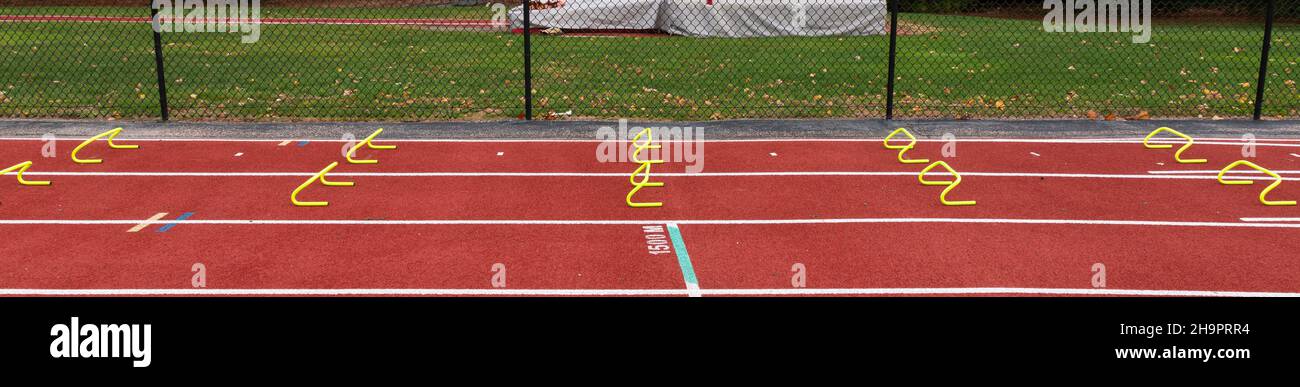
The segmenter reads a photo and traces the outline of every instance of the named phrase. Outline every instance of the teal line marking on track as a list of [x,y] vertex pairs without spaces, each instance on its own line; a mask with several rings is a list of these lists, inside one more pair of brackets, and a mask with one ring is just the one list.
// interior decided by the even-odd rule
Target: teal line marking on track
[[158,229],[157,232],[161,233],[166,232],[173,228],[179,224],[179,222],[184,221],[192,216],[195,212],[187,212],[176,218],[175,222],[169,223]]
[[672,243],[685,281],[689,285],[698,286],[698,281],[696,276],[687,250],[677,224],[673,223],[667,224]]
[[305,140],[297,143],[297,146],[300,147],[304,147],[311,142],[309,140]]

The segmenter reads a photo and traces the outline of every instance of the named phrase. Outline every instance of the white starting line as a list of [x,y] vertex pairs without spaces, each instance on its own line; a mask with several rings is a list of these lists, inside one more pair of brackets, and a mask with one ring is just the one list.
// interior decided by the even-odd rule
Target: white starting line
[[731,289],[466,289],[0,289],[0,296],[689,296],[695,293],[706,296],[830,296],[834,295],[855,296],[896,296],[1029,295],[1212,297],[1300,297],[1300,293],[1274,292],[1187,290],[1102,289],[1086,288],[1036,288],[981,287],[977,288],[825,288]]

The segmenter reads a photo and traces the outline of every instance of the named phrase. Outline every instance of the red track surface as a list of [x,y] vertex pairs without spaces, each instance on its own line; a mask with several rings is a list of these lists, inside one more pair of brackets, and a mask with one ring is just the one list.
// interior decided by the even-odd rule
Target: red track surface
[[[1240,145],[1197,145],[1185,156],[1210,158],[1208,165],[1173,164],[1170,150],[1147,150],[1135,143],[960,142],[957,157],[945,159],[966,177],[952,198],[979,200],[974,207],[944,207],[937,202],[940,187],[920,186],[912,175],[924,165],[901,165],[877,142],[837,141],[706,142],[703,175],[658,175],[667,187],[643,189],[640,199],[666,201],[664,208],[632,209],[623,204],[633,164],[596,162],[596,142],[395,142],[397,150],[361,152],[381,162],[373,165],[341,164],[332,180],[357,182],[357,187],[308,187],[301,199],[330,201],[328,208],[302,208],[289,205],[288,192],[327,163],[340,160],[341,142],[306,143],[210,141],[118,141],[142,145],[138,150],[108,150],[101,141],[81,152],[81,158],[103,157],[103,165],[73,164],[67,156],[77,141],[59,141],[55,158],[41,158],[42,141],[0,141],[5,165],[33,159],[28,180],[54,180],[52,187],[25,187],[0,179],[0,232],[21,237],[0,247],[0,288],[11,294],[50,294],[44,290],[133,289],[190,290],[191,265],[199,261],[208,267],[208,291],[239,289],[304,294],[313,289],[427,290],[432,294],[504,294],[617,289],[629,294],[688,293],[683,273],[691,271],[673,254],[650,255],[642,226],[677,222],[702,292],[730,294],[727,289],[796,293],[810,289],[865,289],[861,295],[909,287],[902,295],[938,291],[966,295],[960,288],[1018,288],[1007,293],[1053,293],[1034,289],[1076,289],[1090,293],[1093,263],[1107,265],[1107,290],[1300,293],[1300,264],[1295,261],[1300,223],[1244,223],[1240,217],[1300,218],[1299,207],[1265,207],[1255,200],[1262,186],[1221,186],[1204,172],[1192,179],[1150,178],[1148,171],[1213,170],[1241,157]],[[1255,162],[1278,171],[1300,170],[1300,143],[1259,147]],[[193,216],[162,233],[160,223],[130,234],[127,230],[162,211],[170,214],[161,223],[191,211]],[[490,291],[495,262],[508,267],[508,288]],[[808,289],[791,290],[792,264],[805,266]],[[1271,195],[1282,200],[1300,197],[1300,182],[1287,182]],[[925,142],[909,155],[938,159],[942,143]],[[886,172],[874,175],[774,175],[770,172]],[[202,222],[283,220],[288,224],[211,224]],[[467,173],[455,176],[365,175],[365,173]],[[680,173],[686,163],[669,163],[655,173]],[[399,222],[480,221],[476,224],[403,224]],[[785,220],[794,224],[737,224],[756,220]],[[563,175],[477,175],[473,173],[558,173]],[[105,224],[71,224],[81,221],[116,221]],[[1158,222],[1151,224],[1116,224],[1112,221]],[[139,172],[163,173],[155,176],[121,175]],[[70,224],[38,224],[33,221],[63,221]],[[828,218],[848,223],[816,224]],[[303,224],[314,219],[336,224]],[[524,224],[541,219],[557,224]]]
[[[110,162],[92,166],[75,164],[67,156],[81,140],[57,141],[57,159],[41,158],[43,141],[0,141],[0,153],[16,159],[37,160],[44,170],[102,172],[232,172],[314,172],[340,157],[344,143],[337,141],[312,141],[301,147],[296,140],[282,146],[276,141],[119,141],[143,146],[136,151],[111,151],[102,146],[90,146],[79,155],[83,158],[112,157]],[[1184,155],[1188,158],[1209,158],[1209,164],[1177,164],[1172,159],[1172,150],[1147,150],[1137,143],[959,142],[956,157],[944,159],[960,171],[1068,173],[1119,173],[1142,174],[1155,170],[1210,170],[1242,157],[1240,145],[1195,145]],[[398,149],[387,151],[360,150],[359,158],[377,157],[383,160],[379,164],[346,166],[339,172],[590,172],[629,173],[628,163],[599,163],[595,157],[600,143],[584,141],[541,142],[532,141],[434,142],[402,142]],[[883,149],[878,141],[792,141],[705,142],[704,172],[879,171],[915,172],[924,166],[898,164],[895,152]],[[1300,170],[1300,159],[1289,154],[1300,153],[1300,142],[1260,142],[1254,161],[1275,170]],[[908,157],[940,159],[942,142],[920,142]],[[675,162],[656,167],[655,172],[683,172],[687,162]]]

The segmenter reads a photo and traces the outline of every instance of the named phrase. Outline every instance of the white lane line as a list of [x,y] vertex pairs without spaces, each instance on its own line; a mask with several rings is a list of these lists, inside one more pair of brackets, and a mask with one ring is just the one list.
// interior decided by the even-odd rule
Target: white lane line
[[702,297],[703,293],[698,283],[686,283],[687,296],[694,298]]
[[498,152],[497,151],[496,156],[503,156],[504,154],[504,152]]
[[1196,290],[1166,290],[1067,288],[1005,288],[992,287],[988,288],[828,288],[824,289],[808,288],[748,289],[706,289],[702,290],[705,295],[886,295],[985,295],[1008,294],[1041,295],[1078,295],[1101,296],[1170,296],[1193,297],[1300,297],[1300,293],[1283,292],[1218,291]]
[[[376,177],[627,177],[626,173],[538,172],[343,172],[330,174],[333,176]],[[111,177],[310,177],[319,172],[88,172],[38,171],[25,173],[32,176],[88,176]],[[1216,179],[1217,171],[1202,176],[1189,174],[1155,173],[1159,171],[1149,171],[1145,174],[1044,173],[980,172],[962,172],[962,176],[985,177],[1017,177],[1127,179],[1208,180]],[[670,177],[774,177],[807,176],[915,176],[917,172],[854,171],[850,172],[811,171],[807,172],[716,172],[694,173],[656,173],[655,176]],[[1262,176],[1239,176],[1234,178],[1252,180],[1272,180],[1272,177]],[[1289,181],[1300,181],[1300,176],[1282,178]]]
[[[923,224],[940,223],[963,224],[1019,224],[1129,226],[1271,228],[1300,228],[1300,223],[1255,223],[1237,222],[1126,220],[1056,219],[961,218],[830,218],[826,219],[750,219],[718,220],[315,220],[233,219],[171,220],[149,221],[144,223],[151,224],[206,225],[384,225],[403,226],[426,225],[635,225],[673,223],[684,225],[780,225],[803,224],[903,224],[912,223]],[[106,225],[139,224],[140,220],[2,219],[0,225]],[[1269,219],[1265,218],[1245,218],[1250,219]]]
[[[1147,172],[1151,174],[1206,174],[1217,175],[1221,170],[1154,170]],[[1252,169],[1235,169],[1226,172],[1230,174],[1262,174],[1262,172]],[[1296,174],[1300,174],[1300,170],[1274,170],[1273,172],[1280,174],[1292,173]]]
[[240,157],[245,154],[241,152],[234,154],[234,157]]
[[1041,155],[1035,152],[1028,152],[1032,155],[1036,157],[1040,157]]
[[[291,143],[293,141],[291,140],[283,140],[282,142],[278,143],[277,147],[278,146],[285,146]],[[158,139],[156,140],[149,140],[152,141],[168,141],[170,140]],[[275,140],[271,140],[269,141],[273,141]]]
[[1300,154],[1294,153],[1290,153],[1291,156],[1295,157],[1300,158]]
[[[1144,141],[1140,138],[1099,139],[1091,138],[1053,138],[1035,139],[1025,138],[1021,139],[1007,138],[965,138],[956,141],[970,143],[1053,143],[1076,144],[1140,144]],[[422,142],[437,143],[601,143],[607,140],[591,139],[392,139],[384,141],[398,143],[418,143]],[[880,143],[882,138],[826,139],[828,138],[812,139],[781,138],[779,139],[711,139],[684,141],[680,140],[662,140],[661,143],[676,143],[702,141],[708,143],[759,143],[766,142],[783,143],[806,142],[855,142]],[[131,141],[158,142],[278,142],[283,140],[275,139],[200,138],[130,138],[125,140]],[[1300,147],[1300,139],[1263,139],[1253,144],[1259,146]],[[1198,139],[1197,145],[1212,145],[1241,146],[1247,144],[1237,139],[1208,139]],[[38,137],[0,137],[0,141],[45,141]],[[1152,144],[1185,144],[1183,140],[1151,140]],[[342,143],[349,141],[335,138],[310,140],[315,142]],[[920,138],[918,142],[951,142],[940,138]],[[615,142],[632,143],[628,140],[611,140]],[[287,145],[291,140],[280,144]]]
[[1256,218],[1240,218],[1241,221],[1246,222],[1300,222],[1300,218],[1271,217],[1258,217]]
[[[363,296],[386,295],[439,296],[688,296],[690,291],[685,289],[513,289],[509,288],[491,289],[393,289],[371,288],[307,289],[62,289],[15,289],[0,289],[0,295],[9,296],[160,296],[173,295],[196,296]],[[1059,288],[980,287],[976,288],[822,288],[736,289],[700,289],[701,294],[710,296],[803,295],[856,295],[860,296],[883,295],[1075,295],[1098,296],[1163,296],[1186,297],[1300,297],[1300,293],[1239,291]]]
[[148,219],[144,222],[138,224],[127,231],[127,232],[132,233],[138,232],[143,229],[156,222],[168,215],[169,214],[165,212],[161,212],[156,214]]

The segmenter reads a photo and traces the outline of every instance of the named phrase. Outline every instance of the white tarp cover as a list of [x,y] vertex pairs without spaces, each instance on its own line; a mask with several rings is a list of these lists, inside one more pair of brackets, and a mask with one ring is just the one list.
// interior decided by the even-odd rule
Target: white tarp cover
[[[638,30],[660,29],[659,19],[663,0],[566,0],[562,7],[530,11],[529,19],[533,27],[569,29],[613,30],[617,29]],[[509,10],[512,28],[522,28],[523,22],[522,5]]]
[[[711,37],[817,36],[840,35],[872,35],[885,33],[886,0],[713,0],[711,5],[705,0],[567,0],[561,7],[531,11],[530,18],[533,27],[588,30],[630,29],[635,30],[656,29],[679,35]],[[508,12],[514,28],[522,28],[522,6]]]

